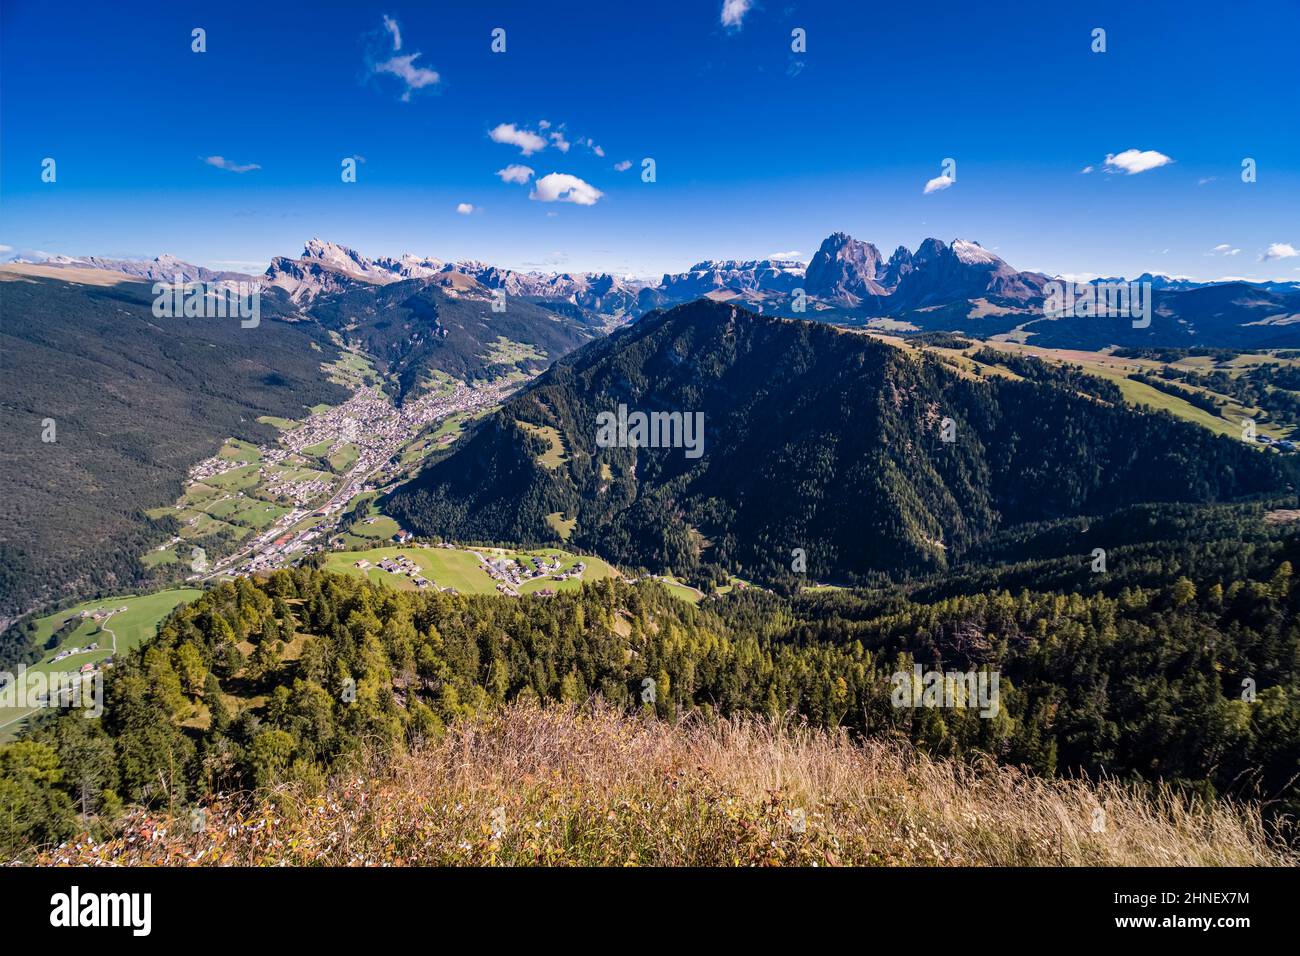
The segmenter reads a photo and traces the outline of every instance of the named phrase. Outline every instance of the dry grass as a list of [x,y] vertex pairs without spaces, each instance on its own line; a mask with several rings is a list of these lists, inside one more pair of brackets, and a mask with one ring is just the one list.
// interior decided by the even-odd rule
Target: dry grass
[[0,266],[0,281],[31,281],[31,277],[40,278],[50,278],[83,285],[108,286],[129,282],[148,282],[149,280],[116,272],[91,268],[63,267],[24,263],[10,263]]
[[[80,842],[43,853],[36,862],[47,864],[532,865],[1298,865],[1297,856],[1269,839],[1254,808],[1226,803],[1202,805],[1165,791],[1145,792],[1112,782],[1037,779],[1010,768],[931,760],[893,742],[853,743],[848,737],[754,718],[673,725],[621,715],[605,708],[516,707],[496,715],[455,725],[439,743],[341,777],[318,795],[284,787],[250,800],[220,799],[208,807],[200,832],[191,832],[190,820],[132,815],[124,836],[107,843]],[[1097,808],[1104,809],[1105,827],[1094,833]]]

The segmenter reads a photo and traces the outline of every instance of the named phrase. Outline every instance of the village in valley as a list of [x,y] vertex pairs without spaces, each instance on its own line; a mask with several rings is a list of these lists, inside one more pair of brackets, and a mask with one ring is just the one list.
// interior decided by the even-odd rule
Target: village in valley
[[192,584],[289,566],[312,554],[323,554],[331,570],[362,575],[398,588],[543,596],[615,572],[605,562],[556,549],[524,553],[495,549],[419,544],[390,518],[372,510],[373,502],[399,480],[411,476],[428,454],[455,442],[464,424],[496,407],[522,383],[520,375],[471,386],[439,373],[415,396],[395,405],[365,357],[350,352],[335,370],[353,390],[349,399],[338,406],[316,406],[303,420],[263,419],[279,431],[274,445],[229,439],[217,453],[190,468],[183,495],[174,506],[150,511],[150,518],[174,517],[182,525],[176,535],[141,558],[147,566],[178,565]]
[[[447,377],[435,380],[421,394],[398,405],[378,386],[367,365],[351,384],[355,388],[349,400],[337,406],[316,406],[301,422],[268,418],[261,421],[279,431],[275,445],[229,439],[216,454],[191,467],[183,495],[174,506],[150,510],[150,518],[174,517],[181,525],[177,534],[141,558],[150,567],[177,564],[189,567],[188,581],[203,581],[230,574],[243,574],[283,567],[311,553],[337,547],[358,536],[340,534],[340,525],[361,500],[372,499],[418,466],[423,454],[454,442],[464,423],[496,406],[520,384],[516,378],[473,387]],[[374,537],[382,541],[399,531],[389,520]],[[360,526],[360,535],[367,537],[368,526]]]
[[513,597],[528,596],[546,597],[579,586],[582,582],[616,575],[614,568],[599,558],[574,554],[559,548],[519,551],[505,548],[463,547],[446,543],[433,544],[411,543],[404,547],[386,547],[357,552],[332,552],[325,557],[325,568],[337,572],[364,576],[373,581],[406,590],[437,590],[449,593],[500,594]]

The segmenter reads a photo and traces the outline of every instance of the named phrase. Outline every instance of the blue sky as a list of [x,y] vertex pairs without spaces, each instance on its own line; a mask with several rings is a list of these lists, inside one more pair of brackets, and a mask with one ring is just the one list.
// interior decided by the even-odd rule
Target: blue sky
[[[256,271],[317,235],[377,256],[413,252],[445,259],[477,258],[508,267],[660,274],[706,258],[758,258],[784,251],[810,257],[826,234],[841,229],[889,250],[930,237],[975,239],[1016,266],[1066,274],[1164,272],[1198,277],[1299,278],[1300,192],[1300,5],[1293,3],[886,4],[709,0],[638,3],[337,2],[194,5],[4,0],[1,44],[0,243],[12,250],[143,258],[167,251],[199,264]],[[946,157],[956,160],[955,182],[926,193]],[[524,183],[503,182],[498,173],[513,163],[533,170]],[[340,163],[359,156],[356,183],[341,182]],[[57,183],[40,181],[45,157],[57,161]],[[1240,181],[1245,157],[1257,160],[1257,182]],[[191,52],[194,27],[206,30],[207,52]],[[655,159],[657,182],[640,181],[644,157]],[[1092,53],[1092,30],[1106,29],[1106,53]],[[791,52],[794,28],[806,30],[807,52]],[[506,53],[490,50],[496,27],[506,30]]]

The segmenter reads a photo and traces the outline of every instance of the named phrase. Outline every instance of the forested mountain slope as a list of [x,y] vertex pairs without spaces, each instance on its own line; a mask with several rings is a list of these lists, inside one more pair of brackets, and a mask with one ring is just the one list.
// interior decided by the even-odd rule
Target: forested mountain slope
[[[932,755],[960,760],[985,755],[1043,776],[1082,771],[1126,781],[1163,781],[1190,793],[1259,800],[1275,822],[1297,809],[1294,770],[1300,752],[1298,600],[1291,569],[1299,554],[1294,535],[1283,535],[1242,579],[1121,588],[1116,594],[972,593],[927,604],[901,595],[844,594],[784,600],[768,594],[735,594],[693,609],[656,584],[606,580],[548,598],[516,599],[398,591],[304,567],[220,585],[166,619],[154,640],[126,656],[108,675],[102,720],[53,713],[0,756],[0,857],[67,837],[84,825],[101,835],[116,833],[123,803],[181,812],[224,793],[291,783],[317,793],[333,773],[355,776],[355,758],[396,754],[440,739],[456,722],[490,715],[507,702],[602,700],[613,708],[673,722],[754,714],[799,716],[816,728],[846,728],[853,736],[897,737]],[[893,675],[914,667],[1000,673],[997,711],[983,718],[975,708],[898,706]],[[587,758],[583,751],[568,754],[573,768]]]
[[151,522],[142,512],[175,501],[190,465],[215,453],[228,435],[251,441],[274,441],[275,429],[256,420],[261,416],[301,417],[312,404],[342,402],[348,391],[328,381],[320,366],[337,358],[339,351],[319,324],[294,321],[267,298],[257,327],[243,328],[237,318],[157,318],[152,313],[153,291],[149,282],[105,280],[100,286],[6,271],[0,274],[0,373],[5,383],[0,401],[0,428],[6,436],[0,457],[0,620],[36,605],[76,595],[131,587],[142,575],[138,554],[173,531],[174,519]]
[[[1083,376],[1042,383],[965,375],[930,356],[905,352],[875,339],[813,322],[768,318],[718,303],[700,301],[647,318],[564,359],[479,428],[466,444],[391,497],[388,510],[416,531],[462,539],[553,541],[556,514],[577,522],[570,541],[632,566],[690,572],[706,563],[767,579],[789,571],[792,549],[806,549],[808,575],[818,578],[921,572],[947,567],[995,531],[1022,523],[1106,512],[1138,502],[1207,502],[1287,489],[1287,479],[1277,458],[1168,417],[1133,411],[1108,400],[1111,391]],[[622,405],[630,411],[703,413],[703,455],[689,458],[684,448],[597,447],[598,416]]]
[[494,312],[492,295],[463,275],[467,289],[445,288],[433,280],[409,280],[380,286],[353,284],[339,292],[321,296],[301,308],[312,318],[362,348],[394,376],[399,397],[412,392],[434,372],[445,373],[463,381],[489,380],[519,370],[538,371],[599,333],[600,327],[578,309],[576,316],[564,315],[522,298],[508,298]]

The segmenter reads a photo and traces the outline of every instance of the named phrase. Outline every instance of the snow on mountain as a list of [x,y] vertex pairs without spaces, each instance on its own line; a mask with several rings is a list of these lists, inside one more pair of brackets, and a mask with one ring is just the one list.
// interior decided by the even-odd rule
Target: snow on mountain
[[977,243],[959,239],[953,241],[950,248],[960,261],[967,264],[995,264],[1002,261],[999,257],[984,249]]

